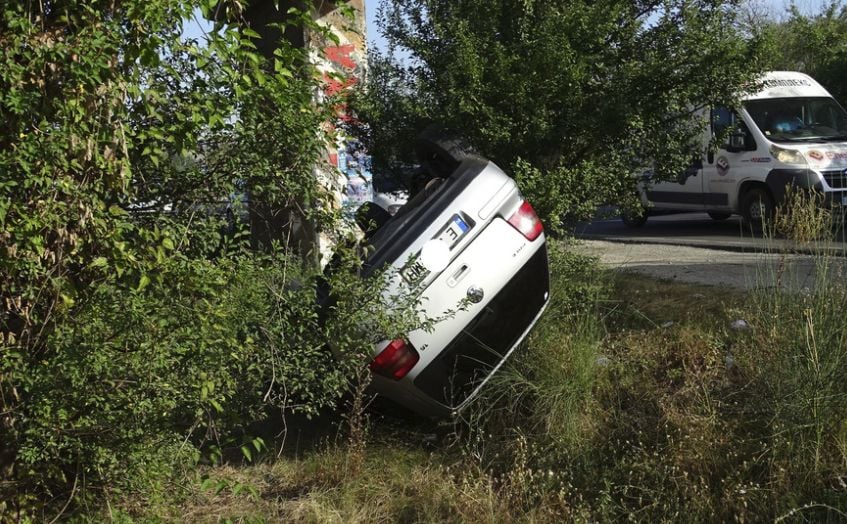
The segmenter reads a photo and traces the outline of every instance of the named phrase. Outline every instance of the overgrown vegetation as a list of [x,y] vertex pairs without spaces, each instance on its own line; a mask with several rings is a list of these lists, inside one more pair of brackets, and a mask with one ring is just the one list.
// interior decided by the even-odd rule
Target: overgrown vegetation
[[412,418],[372,420],[361,469],[350,472],[350,449],[342,443],[295,459],[272,460],[263,465],[210,471],[211,487],[192,491],[179,508],[196,519],[238,518],[311,522],[426,521],[499,522],[524,521],[794,521],[841,522],[847,502],[847,448],[845,442],[847,391],[839,378],[845,367],[845,288],[829,279],[804,296],[764,286],[751,296],[726,290],[601,271],[594,261],[558,245],[554,257],[554,287],[550,309],[526,345],[487,386],[483,397],[453,425],[434,428]]
[[[133,492],[154,500],[167,491],[174,473],[203,461],[215,463],[232,449],[248,459],[266,446],[245,428],[271,411],[314,413],[335,403],[357,373],[371,342],[362,328],[389,329],[398,313],[379,303],[379,284],[360,283],[352,257],[338,267],[334,306],[319,321],[316,268],[305,262],[307,245],[293,240],[304,222],[331,229],[335,218],[313,173],[330,138],[319,132],[332,114],[331,101],[315,103],[318,79],[305,49],[280,39],[271,58],[256,52],[257,33],[241,18],[243,3],[178,0],[4,2],[0,8],[0,367],[0,519],[50,519]],[[199,14],[222,21],[200,42],[182,37],[183,23]],[[332,40],[331,34],[314,24],[311,13],[289,10],[284,26]],[[335,341],[336,352],[326,350],[328,339]],[[256,237],[263,228],[275,234]]]
[[[821,254],[817,279],[798,294],[784,291],[779,280],[793,277],[787,263],[764,275],[761,289],[750,298],[720,290],[608,274],[562,245],[552,250],[554,286],[550,308],[534,334],[459,421],[439,428],[411,417],[394,423],[368,419],[361,355],[371,349],[367,333],[388,333],[416,320],[408,308],[386,309],[375,285],[354,279],[356,256],[341,257],[332,310],[317,310],[318,273],[304,259],[308,246],[294,224],[334,227],[313,172],[328,139],[320,133],[334,102],[315,103],[316,77],[305,50],[281,40],[271,59],[256,51],[257,34],[242,23],[244,2],[175,0],[5,2],[0,12],[0,520],[46,520],[76,514],[96,519],[367,521],[758,520],[842,521],[847,503],[847,391],[844,380],[847,331],[843,260]],[[370,120],[372,151],[393,162],[407,155],[410,134],[432,119],[462,130],[482,152],[509,167],[545,217],[585,216],[600,201],[627,195],[630,170],[653,157],[670,173],[684,162],[691,130],[683,116],[696,106],[725,100],[760,68],[759,40],[745,40],[727,2],[465,2],[403,0],[383,10],[391,42],[410,50],[415,60],[405,69],[384,56],[374,59],[372,91],[358,108]],[[315,417],[351,387],[343,439],[295,458],[274,457],[252,426],[271,412]],[[824,45],[828,53],[784,54],[825,82],[844,60],[837,42],[845,8],[835,1],[822,19],[793,18],[782,29],[795,36],[773,42]],[[824,236],[830,219],[799,202],[777,218],[781,233],[806,244]],[[182,38],[182,23],[198,10],[219,22],[203,44]],[[293,10],[285,25],[330,37],[307,14]]]
[[789,188],[786,194],[784,202],[776,210],[773,220],[772,228],[773,232],[784,237],[794,243],[801,245],[813,244],[817,241],[828,243],[836,226],[835,220],[840,217],[834,215],[838,212],[825,205],[823,193],[805,191]]

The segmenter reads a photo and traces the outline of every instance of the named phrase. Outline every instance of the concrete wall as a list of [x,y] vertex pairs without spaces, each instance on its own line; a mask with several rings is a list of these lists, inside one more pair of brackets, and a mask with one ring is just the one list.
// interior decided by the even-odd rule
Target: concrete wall
[[[343,98],[365,78],[367,66],[365,0],[350,0],[346,2],[323,0],[280,0],[278,9],[271,0],[254,0],[245,13],[245,17],[262,38],[257,44],[258,52],[272,58],[275,47],[281,36],[297,45],[304,45],[312,51],[311,56],[321,75],[322,87],[315,95],[318,101],[326,101],[330,96],[337,100],[335,119],[324,123],[324,130],[332,139],[324,158],[314,169],[316,180],[332,194],[335,208],[350,216],[358,205],[371,197],[370,159],[344,132],[344,124],[351,121]],[[325,263],[330,250],[339,237],[353,233],[353,228],[318,233],[314,227],[295,211],[276,209],[255,205],[251,210],[251,223],[252,235],[257,244],[269,244],[274,240],[285,240],[306,257]],[[324,38],[320,33],[290,27],[283,36],[276,28],[267,25],[283,21],[290,6],[311,11],[314,20],[331,31],[335,39]],[[351,8],[353,17],[344,16],[338,6],[343,4]]]

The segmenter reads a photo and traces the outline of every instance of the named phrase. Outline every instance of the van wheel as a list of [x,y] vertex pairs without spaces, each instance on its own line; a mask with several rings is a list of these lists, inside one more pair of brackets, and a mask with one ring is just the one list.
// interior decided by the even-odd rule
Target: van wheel
[[772,220],[774,212],[774,204],[773,199],[768,191],[761,187],[755,187],[745,193],[741,205],[741,213],[745,221],[749,226],[758,230],[762,229],[762,226],[768,224]]
[[709,211],[708,214],[710,218],[716,221],[722,221],[728,219],[731,215],[731,213]]

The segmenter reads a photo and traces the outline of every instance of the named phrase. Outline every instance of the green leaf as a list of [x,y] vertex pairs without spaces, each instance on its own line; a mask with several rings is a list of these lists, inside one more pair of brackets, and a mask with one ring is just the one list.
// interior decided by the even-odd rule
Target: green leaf
[[200,484],[200,489],[203,491],[208,491],[214,489],[218,483],[213,478],[205,477]]
[[147,274],[143,274],[140,278],[136,291],[139,292],[141,291],[149,285],[151,281],[148,275]]
[[209,399],[209,402],[218,413],[223,413],[224,411],[223,407],[222,406],[217,400],[213,399]]
[[242,34],[251,38],[259,39],[260,35],[256,31],[249,28],[242,28]]
[[71,307],[75,304],[75,302],[74,298],[66,294],[62,293],[60,296],[63,304],[66,308]]
[[124,209],[119,206],[113,204],[109,208],[109,214],[116,217],[125,216],[129,214]]

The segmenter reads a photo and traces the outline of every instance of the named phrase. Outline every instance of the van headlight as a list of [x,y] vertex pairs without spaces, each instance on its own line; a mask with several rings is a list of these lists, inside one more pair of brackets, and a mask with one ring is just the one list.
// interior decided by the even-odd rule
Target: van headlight
[[808,162],[803,154],[798,150],[780,147],[773,144],[770,148],[771,155],[779,162],[785,164],[806,166]]

